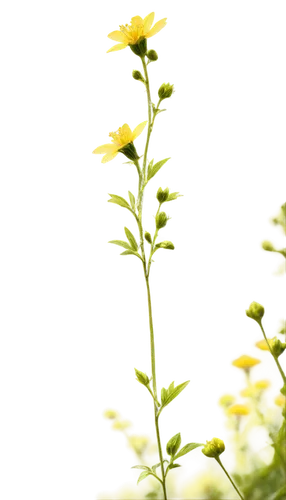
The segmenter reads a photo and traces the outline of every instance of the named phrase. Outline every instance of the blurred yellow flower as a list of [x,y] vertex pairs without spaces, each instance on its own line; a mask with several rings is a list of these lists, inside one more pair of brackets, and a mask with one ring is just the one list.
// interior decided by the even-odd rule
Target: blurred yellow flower
[[273,377],[267,376],[263,377],[261,377],[254,379],[252,379],[249,388],[250,393],[258,400],[261,401],[269,394],[274,391],[274,387],[275,383]]
[[96,148],[93,152],[93,154],[105,154],[101,162],[105,163],[115,158],[121,148],[122,148],[128,144],[133,144],[133,141],[141,134],[143,130],[146,125],[147,121],[146,121],[139,124],[132,132],[128,124],[125,124],[121,127],[115,132],[110,132],[109,135],[112,139],[112,144],[105,144]]
[[219,405],[223,407],[227,407],[233,404],[235,400],[235,397],[231,395],[227,394],[224,394],[219,400]]
[[128,24],[119,26],[120,31],[114,31],[109,34],[108,38],[121,43],[115,45],[106,52],[118,51],[125,48],[129,45],[133,45],[136,44],[142,40],[153,36],[159,32],[166,24],[167,17],[159,21],[151,29],[154,19],[155,14],[156,13],[152,12],[143,19],[139,16],[136,16],[131,19],[131,23],[129,26]]
[[282,407],[286,406],[286,397],[281,394],[277,396],[274,401],[276,405]]
[[232,405],[228,409],[226,413],[227,417],[240,422],[242,421],[249,415],[250,411],[247,405],[243,404],[236,403]]
[[248,370],[261,362],[261,361],[255,358],[245,355],[243,355],[232,362],[232,365],[245,370]]
[[115,433],[116,434],[121,434],[124,436],[128,436],[129,433],[133,431],[134,427],[134,423],[132,419],[130,418],[123,418],[123,419],[112,423],[110,427],[111,431]]
[[125,442],[126,449],[132,454],[137,464],[141,464],[144,465],[149,463],[153,460],[157,460],[157,449],[155,436],[147,432],[133,432],[127,436]]
[[102,410],[101,414],[102,418],[107,422],[115,422],[115,421],[123,419],[123,416],[121,412],[122,411],[117,408],[114,408],[110,406],[107,406]]
[[240,394],[243,397],[254,397],[257,393],[258,392],[257,389],[256,390],[254,386],[249,386],[241,391]]
[[[255,346],[262,350],[269,351],[269,349],[267,343],[265,339],[261,340],[257,342],[256,342]],[[269,342],[269,339],[268,340]]]

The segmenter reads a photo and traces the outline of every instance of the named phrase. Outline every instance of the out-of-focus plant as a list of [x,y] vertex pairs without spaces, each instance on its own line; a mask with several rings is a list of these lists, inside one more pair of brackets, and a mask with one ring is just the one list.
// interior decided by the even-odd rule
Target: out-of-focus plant
[[[274,334],[268,335],[265,328],[264,321],[267,311],[263,303],[254,300],[249,303],[244,313],[249,320],[254,321],[261,334],[254,341],[249,352],[241,352],[230,361],[230,367],[242,376],[241,386],[235,391],[224,391],[218,397],[217,404],[222,416],[224,436],[215,435],[205,441],[184,441],[182,432],[173,433],[164,443],[161,434],[161,419],[164,411],[190,387],[192,380],[177,381],[173,379],[167,384],[160,384],[158,376],[158,352],[155,333],[155,318],[153,312],[152,285],[152,272],[156,255],[161,249],[172,253],[178,244],[170,238],[163,238],[162,233],[171,219],[170,214],[164,206],[184,198],[184,194],[168,186],[160,186],[155,190],[154,197],[156,204],[152,218],[152,231],[144,226],[145,196],[150,185],[171,159],[170,154],[158,160],[150,155],[153,132],[159,116],[164,110],[163,104],[175,95],[175,87],[172,82],[164,81],[152,92],[150,68],[159,58],[157,50],[149,46],[149,41],[165,29],[169,21],[168,15],[158,19],[155,9],[143,16],[138,13],[131,14],[128,19],[106,33],[106,37],[114,43],[105,52],[112,55],[129,49],[138,59],[140,66],[130,69],[130,77],[144,87],[146,117],[133,126],[126,121],[116,128],[108,131],[108,141],[99,144],[91,151],[103,166],[122,155],[127,165],[136,171],[136,192],[129,189],[126,194],[109,192],[106,202],[130,213],[136,226],[136,233],[127,225],[123,226],[122,237],[108,239],[109,244],[120,248],[120,257],[135,257],[140,264],[142,274],[148,327],[149,370],[144,370],[135,365],[132,373],[136,383],[143,387],[149,397],[152,408],[153,433],[135,432],[133,419],[125,418],[119,408],[105,407],[101,417],[108,423],[110,430],[123,436],[126,448],[134,459],[133,467],[134,481],[129,481],[112,491],[102,491],[96,494],[96,499],[116,499],[193,500],[197,499],[242,500],[276,500],[285,498],[286,456],[286,376],[280,360],[286,345],[286,316],[280,317]],[[271,218],[271,224],[285,237],[285,211],[283,203],[277,218]],[[200,462],[200,467],[188,475],[185,465],[186,458]],[[144,149],[140,152],[135,141],[145,134]],[[280,248],[280,261],[284,254]]]

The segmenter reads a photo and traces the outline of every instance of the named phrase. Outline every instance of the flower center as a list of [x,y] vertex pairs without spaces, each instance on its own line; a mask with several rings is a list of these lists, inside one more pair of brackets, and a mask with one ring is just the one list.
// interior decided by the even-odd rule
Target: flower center
[[120,27],[120,31],[125,35],[128,40],[129,45],[130,44],[136,44],[139,39],[143,36],[144,36],[144,25],[142,24],[133,24],[132,21],[130,25],[127,25],[129,24],[118,26]]
[[112,141],[116,146],[121,147],[129,143],[130,141],[129,133],[128,135],[120,126],[119,129],[115,132],[110,132],[109,135],[112,139]]

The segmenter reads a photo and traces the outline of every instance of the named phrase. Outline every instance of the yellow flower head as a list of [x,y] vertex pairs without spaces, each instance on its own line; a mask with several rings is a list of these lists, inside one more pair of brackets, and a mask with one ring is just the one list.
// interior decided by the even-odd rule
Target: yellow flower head
[[123,436],[127,436],[132,432],[134,428],[134,424],[133,420],[130,419],[132,418],[123,418],[123,419],[112,422],[110,427],[111,431],[115,433],[116,434],[122,434]]
[[241,391],[240,394],[243,397],[254,397],[257,393],[257,388],[256,390],[254,386],[249,386]]
[[275,399],[274,401],[277,406],[284,407],[286,406],[286,397],[281,394],[279,394]]
[[240,416],[248,415],[250,412],[249,408],[245,405],[240,404],[236,404],[228,408],[227,412],[229,415],[233,415]]
[[131,19],[131,23],[129,26],[128,24],[120,26],[120,31],[114,31],[109,34],[108,38],[115,41],[120,42],[107,51],[108,52],[117,51],[125,48],[129,45],[134,45],[144,39],[150,38],[159,32],[166,24],[166,18],[159,21],[151,28],[154,20],[155,12],[148,14],[143,20],[140,16],[136,16]]
[[[262,350],[269,351],[269,348],[265,339],[263,339],[261,340],[257,342],[256,342],[255,346]],[[268,340],[269,342],[269,339]]]
[[219,400],[219,405],[226,408],[233,404],[235,400],[235,397],[231,395],[227,394],[225,395],[223,395]]
[[100,146],[93,151],[94,154],[105,154],[102,159],[102,163],[106,163],[116,157],[121,148],[122,148],[129,144],[133,145],[133,141],[141,134],[143,130],[146,125],[147,121],[145,121],[138,125],[132,132],[129,126],[126,123],[115,132],[110,132],[109,135],[112,139],[112,143]]
[[256,365],[260,363],[261,361],[255,358],[245,355],[243,355],[232,362],[232,366],[233,365],[237,367],[248,371],[251,368]]
[[126,437],[126,449],[132,454],[135,459],[137,464],[148,464],[152,460],[156,460],[157,456],[157,449],[155,437],[151,434],[143,432],[133,432]]
[[254,397],[258,400],[260,401],[264,399],[267,395],[274,391],[274,381],[273,377],[267,376],[263,377],[257,378],[256,379],[252,379],[249,388],[249,390]]
[[123,416],[121,412],[122,411],[117,408],[114,408],[110,406],[105,406],[107,407],[103,408],[101,415],[104,421],[105,420],[107,422],[116,422],[119,420],[123,420]]
[[267,380],[261,380],[254,383],[254,384],[249,386],[240,392],[241,396],[246,397],[251,397],[260,396],[262,391],[266,389],[270,386],[270,382]]

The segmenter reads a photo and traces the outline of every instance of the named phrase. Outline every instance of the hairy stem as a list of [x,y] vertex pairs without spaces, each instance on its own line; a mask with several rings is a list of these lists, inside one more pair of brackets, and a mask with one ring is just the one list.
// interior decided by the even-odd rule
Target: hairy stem
[[158,407],[156,403],[157,397],[156,371],[155,360],[155,347],[153,323],[151,299],[149,280],[147,270],[147,265],[144,248],[144,243],[142,219],[143,201],[144,189],[147,182],[146,176],[147,158],[149,143],[155,117],[155,112],[152,120],[152,106],[147,66],[145,61],[145,57],[141,57],[144,70],[148,105],[148,127],[147,136],[143,160],[143,167],[141,171],[138,161],[136,166],[139,176],[138,201],[138,216],[137,220],[140,236],[140,245],[143,262],[143,266],[147,290],[148,302],[150,337],[151,359],[153,392],[154,396],[154,410],[156,433],[161,467],[162,481],[161,480],[164,496],[164,500],[167,500],[167,494],[166,490],[164,466],[160,436],[158,418]]

